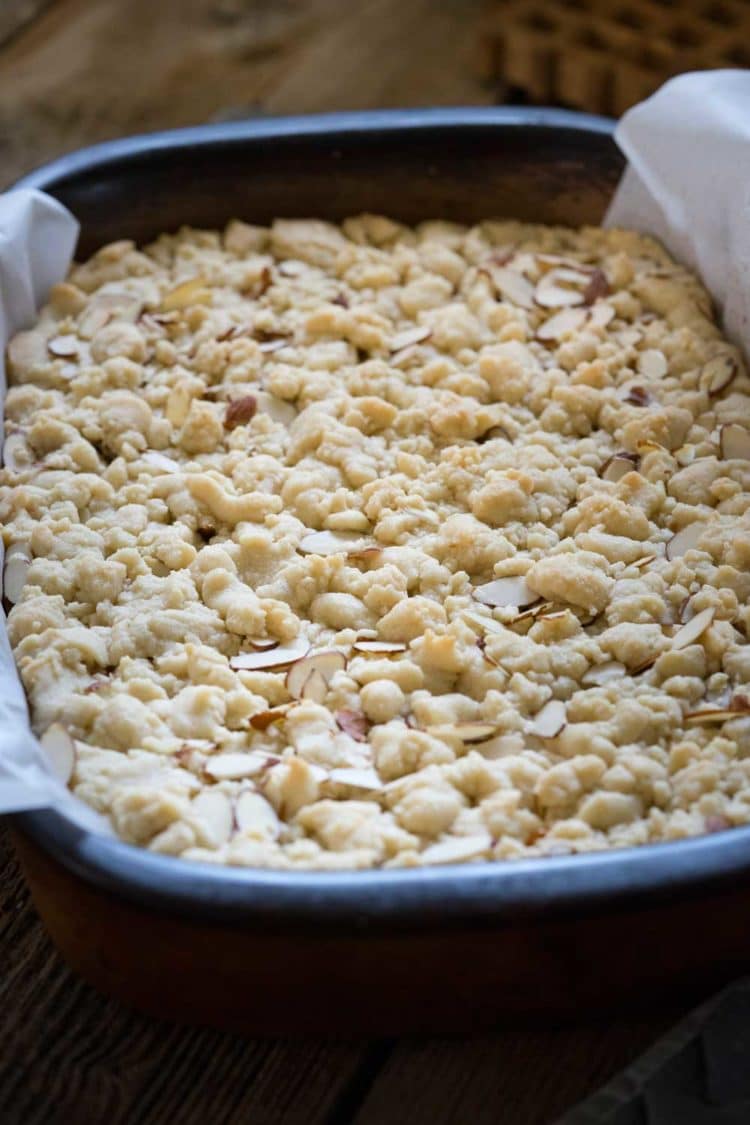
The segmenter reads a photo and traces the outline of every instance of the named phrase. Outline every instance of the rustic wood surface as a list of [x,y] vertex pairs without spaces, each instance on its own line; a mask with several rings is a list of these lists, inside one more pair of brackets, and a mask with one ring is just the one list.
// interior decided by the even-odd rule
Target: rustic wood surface
[[[87,1125],[161,1122],[273,1125],[547,1125],[646,1047],[668,1024],[665,1015],[541,1029],[508,1028],[474,1039],[355,1043],[253,1041],[226,1034],[173,1026],[139,1016],[98,995],[66,969],[40,925],[4,834],[0,833],[0,1120],[5,1125]],[[249,115],[384,106],[496,102],[504,91],[481,79],[476,50],[481,0],[87,0],[3,0],[0,16],[0,183],[7,184],[52,156],[103,139],[132,132]]]

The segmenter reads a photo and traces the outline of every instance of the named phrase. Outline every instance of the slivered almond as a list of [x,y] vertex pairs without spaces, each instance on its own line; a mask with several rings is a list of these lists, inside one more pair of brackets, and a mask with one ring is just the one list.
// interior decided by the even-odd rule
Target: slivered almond
[[427,727],[427,732],[437,737],[455,737],[465,744],[481,743],[489,739],[498,733],[501,728],[495,723],[476,721],[468,721],[463,723],[449,724],[441,724]]
[[698,613],[683,625],[676,633],[672,639],[672,649],[682,649],[692,644],[699,638],[712,622],[715,616],[715,611],[714,607],[708,607]]
[[494,607],[511,607],[524,608],[539,600],[539,595],[529,588],[523,576],[510,576],[493,580],[473,590],[473,597],[482,604]]
[[29,547],[27,543],[16,542],[10,545],[5,554],[5,558],[3,574],[3,594],[8,603],[15,605],[20,601],[26,582],[28,571],[32,561]]
[[700,387],[712,398],[717,396],[727,389],[739,373],[739,368],[737,363],[731,356],[723,355],[714,358],[704,365],[700,377]]
[[11,433],[5,437],[2,449],[3,466],[12,472],[20,472],[30,467],[31,460],[29,447],[22,433]]
[[299,544],[299,549],[303,554],[328,555],[343,553],[349,553],[353,548],[354,544],[364,544],[365,538],[362,533],[324,530],[312,532],[302,538]]
[[750,429],[736,423],[722,425],[720,432],[720,449],[722,458],[727,460],[732,459],[750,460]]
[[65,334],[54,337],[48,341],[47,346],[50,353],[55,356],[60,358],[76,356],[79,350],[79,342],[77,336],[70,334]]
[[666,558],[671,561],[686,554],[689,550],[696,549],[699,541],[706,527],[705,523],[696,521],[677,532],[666,544]]
[[192,806],[208,827],[214,846],[219,847],[228,842],[233,830],[234,820],[232,802],[228,795],[218,789],[206,789],[201,792],[193,799]]
[[368,640],[364,639],[355,641],[352,646],[355,651],[373,654],[393,654],[406,651],[407,646],[399,642],[389,642],[377,640]]
[[162,310],[167,311],[182,309],[197,304],[205,304],[210,303],[212,296],[211,290],[207,287],[207,283],[203,278],[197,277],[180,284],[164,295],[161,305]]
[[544,739],[556,737],[564,728],[567,720],[565,703],[555,699],[549,701],[540,709],[529,723],[527,729],[528,733]]
[[383,789],[384,783],[373,768],[361,767],[338,767],[331,770],[327,780],[360,789],[374,791]]
[[537,284],[534,293],[534,299],[538,305],[548,308],[559,308],[586,304],[585,290],[590,281],[590,275],[577,270],[564,267],[560,267],[551,270],[543,276]]
[[[295,663],[286,676],[286,686],[289,693],[295,699],[310,698],[323,703],[333,676],[346,667],[346,659],[343,653],[337,650],[327,650],[309,655]],[[317,697],[322,693],[322,698]]]
[[283,668],[304,658],[309,651],[310,647],[309,642],[301,636],[292,641],[269,650],[249,652],[244,652],[230,658],[230,667],[235,670],[257,670],[279,668]]
[[422,863],[427,865],[456,863],[478,857],[490,849],[492,842],[489,834],[455,837],[429,846],[420,853],[420,859]]
[[615,454],[605,462],[600,471],[600,476],[604,479],[610,482],[617,482],[628,473],[636,470],[639,463],[639,459],[638,455],[625,452],[621,452]]
[[280,834],[282,825],[274,808],[261,794],[251,789],[247,789],[238,795],[235,804],[235,819],[238,831],[250,833],[254,836],[276,839]]
[[647,378],[656,379],[663,377],[668,371],[668,364],[663,352],[657,349],[647,349],[639,354],[638,361],[638,370],[640,374]]
[[335,712],[334,717],[339,728],[355,740],[359,742],[365,742],[367,738],[368,722],[366,717],[363,712],[350,709],[340,709]]
[[39,740],[51,769],[63,784],[68,785],[74,772],[77,754],[75,741],[63,725],[55,721],[44,733]]
[[152,450],[148,450],[142,456],[142,460],[152,467],[168,473],[176,472],[180,471],[180,464],[172,458],[158,451]]
[[416,326],[398,333],[391,341],[389,350],[393,354],[406,348],[420,343],[427,340],[431,335],[431,329],[425,326]]
[[625,666],[617,661],[608,661],[601,664],[593,666],[587,670],[584,674],[581,681],[584,686],[600,686],[618,679],[625,675],[627,670]]
[[297,411],[293,405],[280,398],[266,391],[256,391],[255,396],[259,412],[268,416],[274,421],[287,426],[291,424],[297,416]]
[[587,312],[582,308],[568,307],[554,314],[542,323],[536,333],[537,339],[544,341],[561,339],[562,337],[579,329],[587,319]]
[[534,303],[534,286],[522,274],[515,270],[500,266],[492,266],[489,272],[496,290],[502,298],[522,308],[531,309]]
[[264,771],[268,767],[269,755],[255,752],[236,752],[228,751],[211,756],[204,765],[204,769],[207,774],[217,780],[237,780],[253,776]]

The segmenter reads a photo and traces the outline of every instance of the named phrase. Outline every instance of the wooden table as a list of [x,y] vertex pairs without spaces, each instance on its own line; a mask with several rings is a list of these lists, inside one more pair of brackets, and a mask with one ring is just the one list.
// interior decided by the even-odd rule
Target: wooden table
[[[4,835],[0,834],[0,1120],[5,1125],[85,1125],[162,1122],[276,1125],[546,1125],[636,1055],[661,1033],[673,1015],[531,1030],[510,1027],[473,1039],[369,1042],[254,1041],[219,1033],[166,1025],[134,1014],[99,996],[66,969],[41,928]],[[0,179],[5,185],[44,160],[87,143],[132,132],[246,115],[385,106],[496,102],[504,91],[482,84],[476,62],[479,0],[98,0],[3,0],[0,14]]]

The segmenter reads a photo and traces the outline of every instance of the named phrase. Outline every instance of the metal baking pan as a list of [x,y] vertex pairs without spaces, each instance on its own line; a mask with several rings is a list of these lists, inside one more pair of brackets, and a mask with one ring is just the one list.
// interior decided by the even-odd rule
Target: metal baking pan
[[[103,990],[149,1012],[262,1033],[316,1031],[392,1033],[486,1027],[507,1016],[555,1016],[656,1002],[677,989],[699,995],[750,962],[750,827],[692,840],[579,856],[415,870],[328,873],[225,869],[164,857],[83,831],[49,810],[14,816],[14,836],[39,912],[62,953],[75,968]],[[607,120],[563,111],[498,108],[378,112],[272,119],[196,128],[115,141],[66,156],[27,176],[19,186],[42,188],[66,204],[82,223],[79,257],[116,238],[146,239],[184,223],[217,227],[234,215],[257,223],[286,215],[338,218],[365,210],[412,222],[432,217],[471,221],[494,216],[574,224],[599,222],[624,167]]]

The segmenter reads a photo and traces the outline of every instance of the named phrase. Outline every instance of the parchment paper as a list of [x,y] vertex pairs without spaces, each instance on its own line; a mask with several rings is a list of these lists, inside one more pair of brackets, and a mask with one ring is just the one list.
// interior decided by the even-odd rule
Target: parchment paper
[[[727,334],[750,354],[750,71],[727,70],[684,75],[670,81],[653,96],[627,113],[617,127],[616,138],[630,163],[606,217],[606,224],[629,227],[657,236],[674,255],[701,275],[722,313]],[[5,388],[2,357],[9,335],[31,324],[51,285],[64,277],[73,253],[79,225],[60,204],[39,192],[15,191],[0,196],[0,369],[2,394]],[[106,831],[103,819],[74,798],[48,771],[42,749],[30,731],[24,695],[16,673],[5,629],[4,616],[0,614],[0,813],[52,805],[82,824]]]

